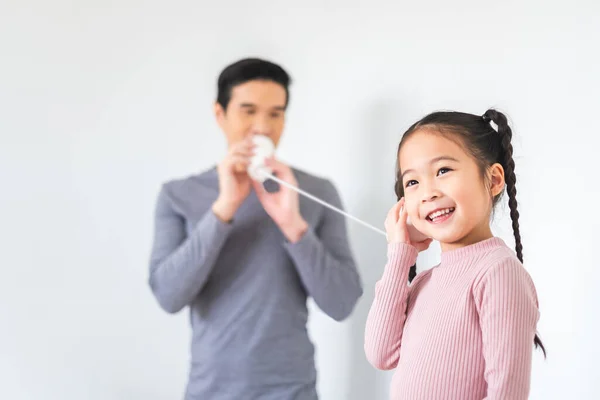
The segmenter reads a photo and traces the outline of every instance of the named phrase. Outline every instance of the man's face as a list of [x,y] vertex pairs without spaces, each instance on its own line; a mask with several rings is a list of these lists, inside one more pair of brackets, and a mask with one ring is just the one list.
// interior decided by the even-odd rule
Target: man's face
[[229,146],[243,140],[249,136],[257,134],[269,137],[273,142],[277,146],[283,131],[285,119],[285,109],[287,97],[284,87],[272,81],[260,80],[252,80],[236,86],[232,90],[231,97],[226,110],[217,102],[215,106],[215,112],[218,123],[225,135]]

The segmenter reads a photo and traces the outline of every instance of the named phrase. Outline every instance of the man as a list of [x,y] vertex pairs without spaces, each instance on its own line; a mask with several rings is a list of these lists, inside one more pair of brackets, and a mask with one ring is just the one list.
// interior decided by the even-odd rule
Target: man
[[[265,135],[278,144],[284,127],[285,114],[289,100],[289,76],[280,66],[260,59],[244,59],[227,67],[219,77],[215,116],[228,142],[229,152],[218,165],[198,175],[170,181],[162,186],[156,205],[154,242],[151,256],[149,284],[161,308],[173,314],[189,306],[192,330],[191,365],[185,399],[238,400],[244,399],[293,400],[317,399],[314,349],[307,332],[307,297],[311,296],[319,307],[332,318],[339,321],[348,317],[362,293],[362,284],[349,247],[344,217],[282,186],[275,192],[250,179],[245,170],[252,153],[252,135]],[[279,178],[296,185],[338,207],[342,207],[338,193],[330,181],[289,167],[276,160],[270,160],[270,165]]]

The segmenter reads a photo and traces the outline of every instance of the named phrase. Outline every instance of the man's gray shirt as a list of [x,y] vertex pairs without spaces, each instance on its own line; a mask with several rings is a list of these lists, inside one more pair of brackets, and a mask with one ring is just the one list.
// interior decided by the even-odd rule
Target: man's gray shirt
[[[215,167],[201,174],[167,182],[161,187],[156,206],[153,244],[150,263],[149,284],[160,306],[169,313],[177,313],[188,305],[192,327],[191,362],[185,400],[244,400],[248,399],[279,400],[313,400],[317,398],[314,349],[307,332],[307,296],[312,297],[321,310],[337,321],[348,317],[362,293],[362,285],[349,244],[344,217],[313,201],[300,196],[300,212],[310,227],[298,243],[289,243],[264,210],[253,190],[239,209],[231,223],[221,222],[210,209],[218,194],[218,175]],[[343,208],[337,190],[330,181],[293,169],[300,188],[339,208]]]

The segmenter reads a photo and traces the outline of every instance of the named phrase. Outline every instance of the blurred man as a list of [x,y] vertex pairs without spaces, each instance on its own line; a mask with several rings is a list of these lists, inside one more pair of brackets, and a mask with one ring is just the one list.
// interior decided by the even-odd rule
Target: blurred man
[[[166,312],[175,313],[189,306],[192,331],[191,362],[185,400],[244,400],[248,399],[297,400],[317,399],[314,349],[307,332],[307,296],[312,297],[321,310],[338,322],[348,317],[362,293],[362,286],[348,242],[345,221],[343,217],[283,186],[274,192],[250,179],[245,170],[253,151],[251,139],[253,135],[266,135],[277,145],[282,135],[289,98],[290,77],[280,66],[260,59],[244,59],[224,68],[218,80],[218,93],[214,108],[216,119],[227,140],[228,152],[218,165],[200,174],[164,183],[158,196],[155,214],[155,229],[150,265],[149,284],[158,302]],[[343,208],[337,190],[330,181],[289,167],[276,160],[271,160],[270,165],[279,178],[298,186],[337,207]]]

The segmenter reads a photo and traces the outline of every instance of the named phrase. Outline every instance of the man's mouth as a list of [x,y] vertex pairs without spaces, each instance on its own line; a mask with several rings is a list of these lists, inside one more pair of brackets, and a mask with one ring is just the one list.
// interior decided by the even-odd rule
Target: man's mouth
[[452,215],[455,210],[454,206],[449,208],[439,209],[438,209],[434,211],[427,215],[426,219],[430,222],[434,223],[438,223],[443,222],[448,219]]

